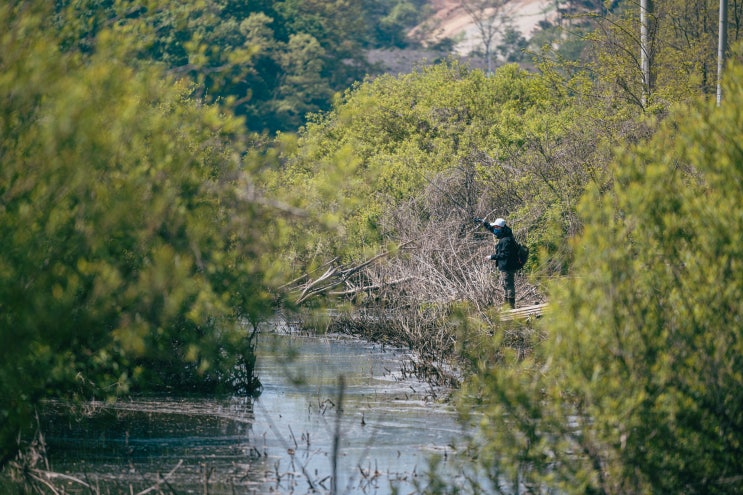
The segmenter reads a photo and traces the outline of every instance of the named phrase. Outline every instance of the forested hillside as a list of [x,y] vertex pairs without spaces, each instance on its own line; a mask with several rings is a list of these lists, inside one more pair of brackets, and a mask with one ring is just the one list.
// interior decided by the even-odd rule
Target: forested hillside
[[[78,49],[84,53],[95,49],[98,34],[123,19],[142,21],[150,30],[132,55],[138,59],[160,62],[173,78],[187,77],[195,82],[193,96],[228,107],[238,116],[243,117],[249,130],[259,132],[296,131],[305,121],[307,114],[330,110],[333,96],[367,77],[386,73],[399,60],[406,59],[405,67],[434,62],[453,54],[477,64],[482,64],[481,49],[475,39],[472,54],[456,52],[456,40],[440,34],[446,23],[432,22],[438,9],[450,9],[450,6],[424,0],[367,0],[362,2],[332,1],[265,0],[245,2],[233,0],[210,0],[194,5],[162,8],[157,5],[118,6],[109,2],[88,0],[81,2],[58,2],[70,9],[69,15],[57,16],[63,45],[67,50]],[[498,49],[516,60],[527,60],[518,50],[526,46],[523,37],[501,42]],[[451,37],[460,37],[461,33],[452,31]],[[386,55],[375,57],[372,52]]]
[[[720,105],[716,104],[718,3],[669,0],[654,2],[642,29],[637,4],[568,5],[524,60],[483,70],[452,58],[399,74],[378,73],[368,65],[367,49],[411,44],[405,35],[427,15],[425,1],[208,1],[196,3],[27,0],[0,5],[0,333],[0,465],[18,474],[40,458],[32,439],[35,412],[47,400],[113,400],[138,390],[255,392],[253,333],[258,323],[280,310],[309,327],[338,330],[409,347],[419,356],[417,372],[462,391],[455,398],[478,431],[469,449],[450,461],[488,486],[429,475],[427,493],[743,493],[743,348],[741,259],[743,151],[743,57],[740,3],[729,7]],[[486,258],[495,246],[476,218],[505,218],[532,253],[528,266],[517,275],[517,305],[547,302],[543,319],[503,321],[498,273]],[[568,12],[591,13],[586,22],[567,17]]]

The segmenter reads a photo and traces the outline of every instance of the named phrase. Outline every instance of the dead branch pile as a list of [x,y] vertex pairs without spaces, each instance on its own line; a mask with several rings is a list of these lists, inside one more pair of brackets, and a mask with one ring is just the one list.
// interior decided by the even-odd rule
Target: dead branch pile
[[[327,264],[322,275],[312,278],[306,276],[296,282],[297,303],[302,303],[313,297],[327,295],[344,298],[353,303],[354,311],[336,313],[329,329],[358,335],[371,340],[409,347],[429,361],[440,362],[452,356],[455,350],[456,330],[449,318],[454,308],[465,303],[475,313],[483,315],[502,305],[503,296],[495,263],[486,259],[495,249],[494,237],[472,219],[479,212],[487,212],[486,208],[473,203],[476,195],[469,195],[473,188],[466,173],[455,170],[452,175],[438,177],[435,182],[430,181],[423,200],[414,200],[390,212],[383,227],[400,244],[397,250],[384,252],[351,266],[341,266],[336,259]],[[542,303],[543,297],[521,272],[517,277],[517,304],[521,306]],[[515,229],[518,238],[518,224]]]

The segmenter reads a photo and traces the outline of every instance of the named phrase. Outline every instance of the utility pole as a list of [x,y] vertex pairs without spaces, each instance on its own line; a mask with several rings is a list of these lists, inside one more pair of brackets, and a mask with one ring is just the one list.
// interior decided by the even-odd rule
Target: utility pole
[[727,46],[727,0],[720,0],[719,15],[719,30],[718,53],[717,82],[717,94],[716,98],[717,106],[721,106],[722,94],[722,76],[725,60],[725,54]]
[[[648,43],[648,23],[649,3],[652,0],[641,0],[640,7],[640,18],[641,30],[640,37],[642,84],[642,90],[641,103],[644,109],[647,105],[650,89],[650,67]],[[720,0],[721,2],[727,0]]]

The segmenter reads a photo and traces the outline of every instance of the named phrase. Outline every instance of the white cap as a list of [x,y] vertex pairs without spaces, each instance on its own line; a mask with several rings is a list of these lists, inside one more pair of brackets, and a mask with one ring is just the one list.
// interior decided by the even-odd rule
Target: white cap
[[502,218],[498,218],[490,225],[493,227],[497,226],[498,227],[505,227],[506,225],[506,221]]

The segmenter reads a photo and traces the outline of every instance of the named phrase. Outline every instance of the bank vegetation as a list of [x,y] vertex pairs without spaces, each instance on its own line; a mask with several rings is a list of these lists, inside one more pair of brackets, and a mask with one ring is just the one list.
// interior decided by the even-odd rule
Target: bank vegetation
[[[251,330],[277,308],[317,329],[349,332],[417,351],[419,372],[458,389],[457,402],[477,433],[457,461],[482,484],[427,476],[426,493],[743,493],[743,354],[741,333],[743,197],[743,77],[739,4],[733,4],[720,106],[714,101],[717,3],[668,0],[653,5],[651,79],[642,82],[636,6],[620,2],[600,12],[579,59],[566,60],[549,46],[533,55],[531,69],[508,63],[489,74],[453,60],[352,83],[330,106],[328,75],[316,60],[357,63],[332,42],[329,18],[318,24],[338,50],[329,54],[299,29],[303,2],[271,2],[271,10],[287,22],[277,44],[265,15],[207,1],[193,11],[160,3],[130,4],[15,2],[0,7],[0,157],[0,307],[3,346],[0,350],[0,466],[7,466],[32,441],[34,410],[45,400],[115,399],[134,390],[230,390],[237,375],[242,394],[253,390]],[[533,254],[517,280],[517,305],[548,303],[542,319],[503,321],[496,269],[484,258],[494,250],[492,237],[474,223],[473,217],[504,217]],[[284,73],[266,107],[250,107],[251,85],[267,73]],[[303,123],[298,133],[253,134],[251,118],[280,118]],[[212,98],[211,90],[239,88]]]

